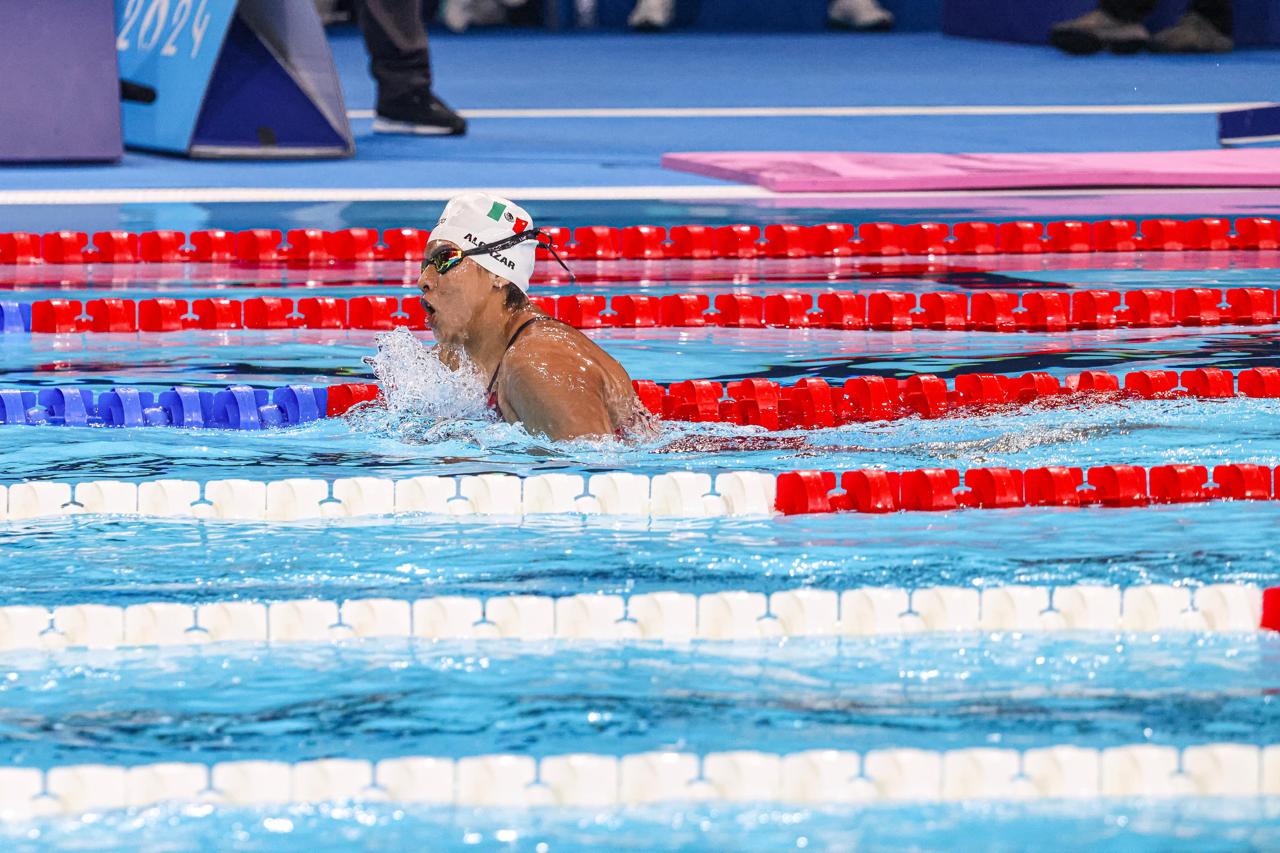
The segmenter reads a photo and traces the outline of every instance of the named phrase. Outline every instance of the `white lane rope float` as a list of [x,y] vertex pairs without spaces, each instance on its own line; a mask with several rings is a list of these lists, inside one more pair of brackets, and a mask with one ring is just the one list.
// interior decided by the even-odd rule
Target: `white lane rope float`
[[576,513],[650,517],[773,516],[777,476],[761,472],[741,471],[716,474],[680,471],[651,476],[624,472],[584,475],[559,473],[522,477],[504,474],[417,477],[398,479],[375,477],[342,478],[332,481],[304,478],[263,481],[231,479],[204,482],[170,479],[136,483],[109,479],[76,483],[33,481],[0,487],[0,520],[16,521],[61,515],[94,514],[158,517],[189,517],[234,520],[285,521],[417,513],[463,516],[478,515],[515,516]]
[[780,754],[748,750],[710,753],[646,752],[619,756],[585,753],[541,757],[497,753],[457,758],[416,756],[383,759],[337,758],[292,762],[261,760],[228,761],[211,764],[176,762],[123,766],[92,764],[49,768],[0,767],[0,821],[145,808],[167,803],[201,803],[244,808],[341,802],[388,802],[403,805],[515,808],[566,807],[611,808],[666,803],[726,802],[806,805],[989,801],[1080,800],[1121,798],[1252,797],[1280,795],[1280,745],[1210,743],[1179,748],[1145,743],[1097,749],[1067,744],[1021,750],[984,747],[952,750],[878,749],[862,753],[830,749]]
[[516,641],[668,642],[765,640],[782,637],[859,638],[949,632],[1012,634],[1071,631],[1123,633],[1218,632],[1243,633],[1280,628],[1280,590],[1240,584],[1218,584],[1195,587],[1151,584],[1124,588],[1083,584],[1060,586],[927,587],[911,590],[883,586],[834,590],[803,588],[764,593],[739,589],[695,594],[668,590],[633,594],[438,596],[407,600],[386,598],[304,599],[269,602],[231,600],[200,603],[152,602],[124,606],[93,603],[68,604],[51,608],[28,605],[0,606],[0,651],[197,645],[221,642],[288,643],[333,643],[372,638],[439,640],[498,639]]

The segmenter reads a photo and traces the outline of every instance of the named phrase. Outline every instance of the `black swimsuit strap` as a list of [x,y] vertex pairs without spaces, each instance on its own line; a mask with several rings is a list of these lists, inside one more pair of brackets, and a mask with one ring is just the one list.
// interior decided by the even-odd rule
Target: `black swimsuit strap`
[[506,354],[512,347],[525,330],[537,321],[545,319],[555,319],[542,315],[538,315],[528,319],[518,327],[509,340],[501,356],[493,374],[487,389],[491,394]]

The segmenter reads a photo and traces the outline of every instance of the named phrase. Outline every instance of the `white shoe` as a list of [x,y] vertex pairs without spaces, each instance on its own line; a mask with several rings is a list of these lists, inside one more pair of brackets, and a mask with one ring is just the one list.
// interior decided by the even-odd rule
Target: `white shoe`
[[500,25],[506,23],[508,6],[519,5],[523,0],[514,4],[500,2],[500,0],[445,0],[440,16],[442,23],[451,31],[457,33],[465,32],[471,25],[488,26]]
[[674,0],[638,0],[628,19],[628,24],[632,29],[643,30],[659,30],[669,28],[674,16]]
[[864,31],[875,31],[891,29],[895,22],[894,16],[875,0],[832,0],[828,10],[828,24],[836,27]]
[[440,14],[440,19],[446,28],[455,33],[464,33],[470,23],[470,0],[444,0]]

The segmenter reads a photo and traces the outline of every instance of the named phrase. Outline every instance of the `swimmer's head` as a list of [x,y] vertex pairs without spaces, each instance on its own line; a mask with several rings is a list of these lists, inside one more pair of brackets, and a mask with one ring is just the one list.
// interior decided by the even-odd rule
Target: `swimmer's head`
[[[528,212],[507,199],[481,192],[467,192],[454,197],[447,204],[431,235],[432,243],[443,241],[465,250],[511,241],[519,235],[533,231],[534,225]],[[527,292],[535,261],[537,240],[526,239],[490,252],[482,252],[467,256],[469,260]]]
[[507,200],[481,193],[468,193],[451,199],[431,236],[419,281],[428,322],[439,340],[461,342],[473,336],[478,328],[501,328],[501,318],[529,306],[525,292],[532,271],[537,242],[527,213]]
[[528,306],[528,299],[522,290],[505,278],[477,263],[475,256],[464,257],[441,272],[429,261],[434,254],[456,256],[460,249],[454,242],[434,239],[433,234],[418,283],[428,324],[439,340],[466,337],[473,324]]

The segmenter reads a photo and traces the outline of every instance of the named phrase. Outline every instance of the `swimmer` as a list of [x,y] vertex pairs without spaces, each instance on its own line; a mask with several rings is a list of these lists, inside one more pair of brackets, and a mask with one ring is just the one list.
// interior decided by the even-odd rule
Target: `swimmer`
[[472,364],[487,383],[490,404],[499,418],[556,441],[580,438],[641,437],[653,431],[653,420],[636,395],[626,369],[580,331],[543,313],[526,296],[541,232],[535,229],[528,213],[510,201],[484,193],[470,192],[451,198],[433,231],[418,283],[429,323],[437,342],[437,357],[452,370]]

